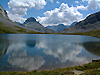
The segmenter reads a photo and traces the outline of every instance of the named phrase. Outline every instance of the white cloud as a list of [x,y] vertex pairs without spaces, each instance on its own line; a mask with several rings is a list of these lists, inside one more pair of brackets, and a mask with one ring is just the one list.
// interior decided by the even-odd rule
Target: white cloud
[[23,16],[17,14],[13,14],[8,11],[7,11],[9,18],[13,21],[20,22],[20,23],[26,20],[27,19],[23,18]]
[[78,8],[76,9],[81,10],[87,10],[87,7],[86,7],[82,5],[76,7]]
[[100,8],[100,0],[82,0],[83,2],[86,1],[88,2],[87,9],[88,10],[94,10],[98,8]]
[[80,2],[76,1],[74,2],[78,4]]
[[[8,14],[11,20],[16,21],[17,20],[17,17],[16,18],[13,18],[13,16],[11,16],[11,13],[12,15],[16,15],[17,14],[19,16],[18,19],[22,19],[23,16],[26,14],[27,14],[27,10],[32,8],[36,8],[36,9],[43,9],[46,4],[46,1],[45,0],[11,0],[8,2],[9,12]],[[10,15],[9,14],[10,13]],[[13,18],[13,19],[12,18]],[[21,20],[20,21],[21,21]]]
[[[75,21],[79,21],[81,18],[82,20],[83,14],[80,13],[79,10],[94,10],[100,7],[100,0],[81,0],[83,1],[87,1],[88,3],[89,4],[85,7],[86,6],[82,5],[75,7],[71,6],[73,7],[69,7],[68,4],[64,4],[63,2],[59,8],[55,8],[55,9],[50,11],[46,11],[44,14],[44,17],[40,17],[40,16],[37,17],[38,21],[44,25],[44,26],[49,25],[59,24],[62,23],[68,25]],[[22,17],[27,14],[27,10],[33,8],[39,9],[43,9],[46,4],[47,4],[46,1],[47,0],[10,0],[8,3],[9,8],[8,13],[9,18],[14,21],[20,22],[25,21],[25,18]],[[58,1],[55,2],[58,4],[60,4],[60,2]],[[48,0],[52,2],[53,4],[54,0]],[[75,1],[75,3],[79,3],[79,1]]]
[[9,8],[13,9],[17,8],[15,9],[20,8],[27,8],[25,9],[30,8],[43,9],[46,4],[46,1],[44,0],[10,0],[8,3]]
[[58,8],[53,9],[55,10],[47,11],[44,13],[45,17],[39,17],[38,15],[38,21],[43,24],[59,24],[60,23],[67,24],[67,25],[72,23],[72,22],[80,20],[83,16],[77,9],[78,8],[71,6],[73,7],[69,7],[68,4],[62,3],[60,7]]
[[100,5],[98,2],[99,1],[100,1],[100,0],[90,0],[88,3],[87,8],[89,10],[93,10],[97,9]]
[[[37,17],[39,22],[43,24],[45,26],[49,25],[52,24],[50,25],[60,24],[64,24],[68,25],[75,21],[80,21],[82,19],[83,15],[83,14],[80,13],[79,10],[85,10],[89,11],[90,10],[94,10],[98,8],[99,7],[100,7],[99,1],[100,1],[100,0],[87,0],[88,1],[88,5],[86,6],[82,5],[74,7],[73,6],[71,7],[67,6],[69,5],[67,4],[62,3],[60,7],[58,8],[53,9],[55,10],[47,11],[44,13],[45,17],[41,17],[39,16]],[[77,0],[76,3],[79,3]],[[85,1],[86,1],[86,0],[82,0]]]
[[55,2],[58,4],[60,4],[60,2],[58,1]]

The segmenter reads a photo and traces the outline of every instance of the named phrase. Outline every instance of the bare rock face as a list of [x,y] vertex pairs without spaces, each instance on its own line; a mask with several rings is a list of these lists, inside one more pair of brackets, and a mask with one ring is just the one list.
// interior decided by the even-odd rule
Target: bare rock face
[[75,24],[75,25],[65,29],[62,31],[60,32],[65,33],[71,33],[84,32],[92,31],[96,30],[100,30],[100,12],[98,12],[93,14],[92,14],[87,17],[86,18],[86,19]]
[[52,32],[54,31],[47,28],[46,29],[43,25],[36,21],[37,20],[33,17],[31,17],[27,19],[23,24],[24,27],[29,28],[36,31],[41,32]]
[[36,22],[36,19],[33,17],[31,17],[27,19],[24,23],[25,24],[28,22]]
[[5,18],[9,19],[7,13],[2,7],[0,4],[0,15],[1,15]]

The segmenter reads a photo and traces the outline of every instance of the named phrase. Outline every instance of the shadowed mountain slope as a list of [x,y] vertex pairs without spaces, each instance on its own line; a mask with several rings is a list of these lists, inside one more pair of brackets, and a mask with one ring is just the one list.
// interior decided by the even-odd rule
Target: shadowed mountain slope
[[98,12],[93,14],[92,14],[87,17],[86,16],[86,20],[85,18],[84,20],[77,23],[75,25],[65,29],[62,31],[60,32],[63,33],[73,33],[82,32],[86,32],[91,31],[100,30],[100,12]]

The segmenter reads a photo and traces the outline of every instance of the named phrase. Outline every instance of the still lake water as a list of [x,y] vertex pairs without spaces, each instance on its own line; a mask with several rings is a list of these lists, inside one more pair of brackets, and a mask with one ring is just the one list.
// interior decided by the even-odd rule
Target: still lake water
[[3,34],[1,35],[0,36],[0,71],[26,71],[37,70],[52,69],[66,67],[72,66],[79,65],[93,61],[91,60],[93,59],[100,59],[100,38],[97,38],[89,36],[85,36],[69,35],[60,35],[42,34],[31,34],[33,35],[27,34]]

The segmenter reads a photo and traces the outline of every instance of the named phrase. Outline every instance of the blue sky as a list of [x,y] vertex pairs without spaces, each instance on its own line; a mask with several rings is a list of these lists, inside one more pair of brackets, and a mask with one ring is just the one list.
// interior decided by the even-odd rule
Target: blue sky
[[62,24],[69,25],[74,22],[77,21],[79,21],[83,19],[88,15],[99,11],[100,9],[100,0],[0,0],[0,4],[7,12],[10,19],[14,21],[21,22],[23,23],[27,18],[31,17],[35,17],[37,20],[38,21],[45,26],[52,25]]

